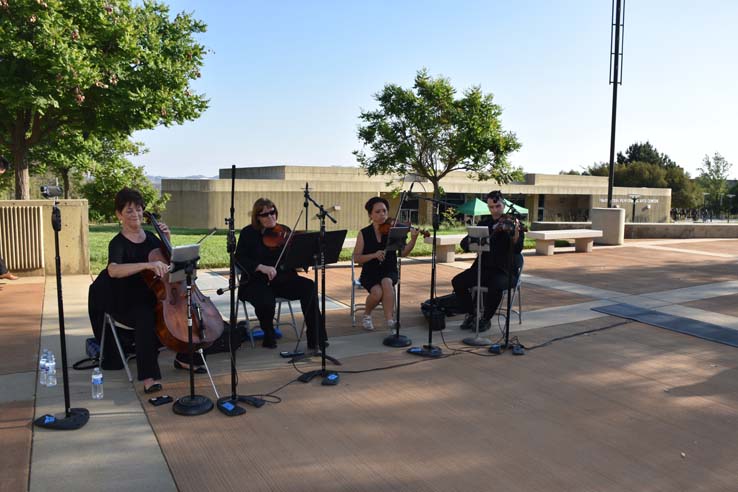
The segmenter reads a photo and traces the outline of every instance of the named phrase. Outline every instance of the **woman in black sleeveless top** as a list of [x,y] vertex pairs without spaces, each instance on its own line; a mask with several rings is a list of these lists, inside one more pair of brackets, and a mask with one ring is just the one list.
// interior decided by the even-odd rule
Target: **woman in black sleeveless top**
[[[385,252],[388,237],[380,234],[380,226],[384,224],[388,218],[389,203],[386,199],[379,197],[373,197],[364,205],[372,222],[369,226],[362,229],[357,237],[353,258],[355,262],[362,265],[360,283],[369,293],[365,302],[365,311],[362,321],[363,328],[370,331],[374,329],[371,314],[373,310],[381,301],[387,328],[391,330],[394,326],[394,287],[398,279],[396,251]],[[401,252],[401,256],[407,256],[414,247],[418,236],[418,231],[414,228],[411,232],[411,239]]]

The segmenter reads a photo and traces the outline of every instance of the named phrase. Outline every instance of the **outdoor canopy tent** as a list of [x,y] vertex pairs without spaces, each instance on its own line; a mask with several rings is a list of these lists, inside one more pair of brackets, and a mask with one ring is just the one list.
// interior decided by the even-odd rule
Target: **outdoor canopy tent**
[[[475,197],[457,208],[458,212],[475,217],[477,216],[490,215],[489,209],[486,202]],[[528,215],[528,209],[512,203],[505,199],[503,199],[506,211],[511,206],[521,215]]]

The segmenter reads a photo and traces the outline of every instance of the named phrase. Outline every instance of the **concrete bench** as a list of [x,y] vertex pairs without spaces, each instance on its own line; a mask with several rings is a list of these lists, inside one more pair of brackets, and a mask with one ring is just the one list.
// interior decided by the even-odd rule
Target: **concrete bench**
[[554,255],[554,245],[556,240],[562,240],[575,239],[575,252],[592,252],[594,238],[599,238],[603,235],[601,230],[583,229],[572,229],[568,230],[555,230],[533,231],[526,233],[526,237],[536,240],[536,254],[541,255]]
[[[455,249],[456,247],[466,235],[460,235],[438,235],[436,239],[436,257],[438,262],[455,262]],[[424,239],[425,244],[433,244],[433,237],[429,236]]]

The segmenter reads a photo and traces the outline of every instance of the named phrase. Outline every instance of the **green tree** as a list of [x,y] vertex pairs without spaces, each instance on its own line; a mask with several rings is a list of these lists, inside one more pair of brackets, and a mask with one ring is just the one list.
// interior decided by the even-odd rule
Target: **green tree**
[[36,146],[55,141],[62,131],[89,136],[121,138],[130,136],[133,131],[195,119],[207,108],[207,101],[189,88],[190,81],[199,77],[205,50],[193,37],[205,31],[205,25],[188,14],[180,13],[170,19],[168,6],[152,1],[144,1],[142,5],[133,5],[132,0],[46,0],[10,2],[2,0],[0,4],[0,142],[0,152],[7,153],[15,172],[15,194],[18,199],[29,198],[29,167],[33,162],[28,152]]
[[507,155],[521,147],[514,133],[503,131],[501,120],[502,108],[493,102],[493,94],[483,94],[480,87],[469,88],[460,99],[455,97],[456,91],[446,78],[431,78],[425,69],[417,73],[413,89],[406,89],[394,84],[388,84],[375,96],[380,108],[372,111],[362,111],[359,117],[363,124],[358,131],[359,140],[363,143],[365,149],[354,151],[357,160],[369,175],[416,173],[433,183],[435,198],[440,193],[439,181],[454,170],[464,170],[481,180],[491,179],[503,183],[522,177],[522,170],[511,167]]
[[711,159],[707,154],[703,160],[702,167],[697,170],[700,172],[698,179],[700,185],[708,195],[708,201],[712,204],[712,208],[716,209],[721,205],[722,197],[727,194],[728,188],[727,181],[732,164],[727,161],[722,155],[716,152]]
[[643,162],[655,164],[665,167],[672,167],[676,166],[676,163],[670,159],[668,155],[659,152],[651,143],[647,141],[644,143],[637,142],[630,145],[623,155],[620,151],[617,156],[617,162],[620,164],[628,164],[634,162]]
[[108,159],[104,164],[96,165],[93,171],[93,178],[82,186],[82,194],[89,202],[90,219],[97,222],[111,222],[116,220],[113,198],[118,191],[124,187],[131,187],[139,190],[144,198],[147,210],[156,213],[160,214],[169,198],[168,194],[160,195],[159,191],[155,188],[145,175],[143,166],[137,167],[127,160],[118,150],[108,148],[109,155]]

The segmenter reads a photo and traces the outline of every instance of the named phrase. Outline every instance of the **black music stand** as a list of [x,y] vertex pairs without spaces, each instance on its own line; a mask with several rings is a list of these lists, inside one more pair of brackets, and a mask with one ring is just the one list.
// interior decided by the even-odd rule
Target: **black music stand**
[[[318,271],[322,269],[324,274],[325,265],[337,263],[347,231],[341,230],[328,232],[323,230],[324,238],[322,256],[321,252],[320,232],[305,233],[293,236],[291,243],[285,255],[284,263],[286,267],[307,269],[312,266],[314,270],[314,283],[317,290],[318,283]],[[321,308],[315,311],[319,317],[316,321],[316,326],[318,330],[319,349],[321,354],[321,369],[302,374],[300,381],[308,382],[318,375],[327,378],[335,377],[327,381],[337,381],[337,374],[326,372],[326,359],[336,365],[341,365],[340,361],[326,354],[325,340],[323,336],[325,329],[325,291],[324,284],[321,290]],[[294,358],[289,361],[296,362],[309,358],[311,354]]]
[[400,313],[401,275],[401,253],[406,244],[407,235],[411,229],[402,225],[401,227],[391,227],[387,240],[386,251],[397,251],[397,257],[398,276],[397,287],[397,294],[395,310],[395,333],[387,336],[383,340],[384,345],[397,348],[406,347],[413,343],[408,337],[400,334]]

